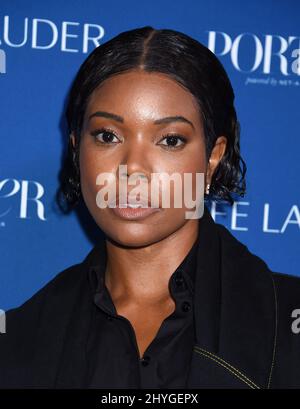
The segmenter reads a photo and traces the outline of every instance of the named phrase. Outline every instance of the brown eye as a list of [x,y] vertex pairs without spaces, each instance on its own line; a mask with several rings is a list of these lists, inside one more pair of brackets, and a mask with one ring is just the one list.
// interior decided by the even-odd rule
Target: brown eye
[[[167,135],[162,139],[167,141],[167,144],[160,144],[162,145],[168,149],[176,149],[180,147],[186,143],[186,138],[182,137],[182,136],[174,134],[169,134],[171,135]],[[180,142],[179,144],[177,143]]]
[[119,141],[119,140],[113,131],[110,130],[105,128],[101,128],[101,129],[91,132],[91,134],[99,143],[104,144],[110,144],[119,143],[117,142],[115,142],[114,139],[115,138]]

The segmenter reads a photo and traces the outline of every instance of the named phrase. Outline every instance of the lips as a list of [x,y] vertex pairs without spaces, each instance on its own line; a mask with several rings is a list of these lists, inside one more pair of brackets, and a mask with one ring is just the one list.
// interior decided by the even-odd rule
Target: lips
[[142,220],[152,215],[159,213],[163,209],[159,208],[153,208],[149,207],[143,208],[120,207],[116,206],[117,207],[112,207],[111,210],[115,215],[122,219],[134,221],[135,220]]

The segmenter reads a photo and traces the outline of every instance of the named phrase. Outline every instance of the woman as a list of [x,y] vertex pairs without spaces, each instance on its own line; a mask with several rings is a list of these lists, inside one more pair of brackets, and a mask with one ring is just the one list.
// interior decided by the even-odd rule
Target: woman
[[[125,209],[118,192],[113,206],[99,207],[99,175],[108,174],[115,176],[119,188],[122,179],[138,174],[149,188],[152,174],[204,174],[205,199],[213,198],[233,203],[233,196],[245,194],[245,164],[240,155],[239,127],[234,106],[234,94],[225,70],[212,52],[195,40],[174,30],[158,30],[148,26],[122,33],[94,50],[80,68],[69,95],[67,111],[69,149],[61,174],[61,185],[57,196],[61,207],[68,212],[82,200],[104,235],[82,262],[63,271],[23,305],[7,312],[7,333],[0,338],[0,387],[85,388],[275,388],[300,386],[300,338],[292,330],[291,314],[300,304],[300,278],[272,272],[262,260],[254,255],[224,227],[214,222],[206,206],[202,217],[186,218],[187,206],[162,207],[160,189],[158,205],[152,210],[128,208],[130,185],[125,199]],[[193,178],[191,189],[194,197],[198,185]],[[118,173],[120,165],[126,165],[124,176]],[[142,203],[148,205],[150,200],[141,194]],[[175,199],[175,187],[171,192],[171,199]]]

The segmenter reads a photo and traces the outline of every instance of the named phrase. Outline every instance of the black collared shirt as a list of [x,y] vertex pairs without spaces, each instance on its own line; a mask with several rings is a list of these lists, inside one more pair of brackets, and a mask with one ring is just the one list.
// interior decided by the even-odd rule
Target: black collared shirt
[[102,262],[90,268],[89,278],[94,292],[94,305],[92,321],[92,329],[89,334],[87,349],[88,369],[86,384],[88,388],[185,388],[194,341],[193,302],[194,284],[198,238],[185,258],[172,274],[169,281],[169,291],[175,302],[175,310],[162,323],[156,335],[145,350],[142,358],[140,358],[135,333],[132,325],[128,319],[118,314],[108,289],[105,284],[106,254],[101,257]]

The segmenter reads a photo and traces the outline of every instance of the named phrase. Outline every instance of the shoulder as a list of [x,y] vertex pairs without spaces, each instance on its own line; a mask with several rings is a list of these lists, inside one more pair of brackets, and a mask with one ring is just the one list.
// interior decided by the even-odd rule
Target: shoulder
[[299,387],[300,371],[300,277],[281,272],[272,271],[264,260],[251,252],[248,247],[235,238],[223,225],[216,224],[219,240],[221,244],[222,263],[225,271],[224,288],[227,293],[229,301],[238,311],[246,311],[245,321],[249,327],[252,318],[252,343],[255,339],[254,334],[258,334],[255,342],[259,343],[263,333],[273,343],[272,372],[272,378],[271,387]]
[[49,282],[21,305],[5,312],[5,332],[0,335],[0,360],[3,364],[8,357],[14,356],[17,357],[25,347],[29,351],[37,333],[41,328],[41,326],[48,326],[52,321],[52,317],[56,316],[57,325],[58,321],[63,319],[63,311],[68,309],[72,298],[76,281],[78,281],[80,270],[80,266],[76,264],[65,269],[60,272]]
[[[87,266],[87,257],[83,262],[72,265],[61,271],[50,281],[30,298],[21,305],[5,312],[5,332],[0,334],[0,387],[11,387],[15,385],[25,385],[33,379],[33,373],[40,365],[33,366],[34,359],[51,361],[49,365],[49,373],[61,353],[66,331],[70,322],[76,317],[76,322],[80,320],[80,325],[84,325],[87,317],[89,305],[86,301],[89,296],[90,287],[88,281]],[[82,312],[82,317],[78,315]]]
[[71,309],[76,299],[83,293],[89,292],[88,275],[88,263],[90,255],[93,251],[92,249],[82,262],[70,266],[61,271],[44,286],[41,288],[32,296],[22,304],[5,312],[6,328],[6,333],[0,336],[0,345],[5,339],[10,339],[21,332],[29,337],[30,329],[37,329],[41,322],[48,322],[49,318],[55,315],[58,321],[63,319]]
[[91,311],[90,295],[92,291],[89,280],[89,272],[91,264],[98,260],[99,250],[98,246],[94,246],[82,262],[70,266],[61,271],[43,287],[30,298],[21,305],[5,312],[5,332],[0,334],[0,388],[23,387],[31,387],[35,385],[53,384],[56,370],[59,366],[66,340],[74,338],[74,346],[82,342],[87,332]]
[[24,312],[29,310],[32,311],[36,308],[41,307],[45,301],[49,296],[53,296],[55,298],[65,295],[70,292],[80,278],[81,270],[81,264],[74,264],[61,271],[45,285],[41,288],[27,300],[19,306],[11,309],[6,312],[7,316],[13,316],[24,311]]
[[299,309],[300,307],[300,276],[291,275],[285,272],[272,271],[263,259],[250,251],[248,247],[240,241],[223,225],[216,223],[215,224],[219,236],[224,257],[226,259],[233,264],[238,267],[237,271],[238,275],[249,274],[255,279],[260,280],[264,278],[268,281],[271,281],[276,292],[282,297],[290,297],[299,300]]
[[30,298],[21,305],[6,312],[11,314],[15,311],[25,310],[34,306],[41,305],[45,299],[51,296],[55,300],[60,301],[60,299],[66,299],[70,293],[70,295],[75,292],[83,285],[83,282],[88,282],[88,269],[95,256],[95,254],[98,250],[98,246],[94,246],[81,262],[72,265],[60,271],[45,285],[40,289]]

